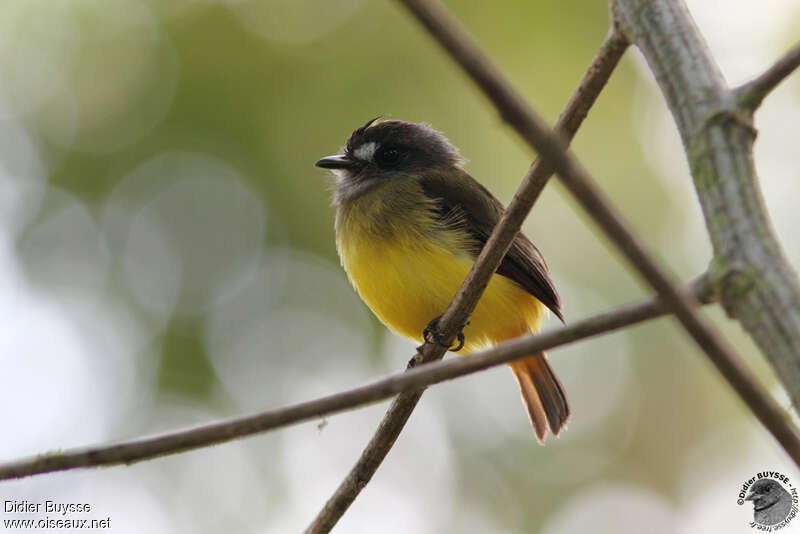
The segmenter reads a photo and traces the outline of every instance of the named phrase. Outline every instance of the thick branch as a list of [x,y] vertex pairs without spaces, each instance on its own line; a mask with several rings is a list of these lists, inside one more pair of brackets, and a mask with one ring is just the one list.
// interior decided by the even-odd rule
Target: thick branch
[[[438,4],[427,0],[400,0],[483,91],[496,107],[503,118],[557,171],[564,184],[643,276],[667,302],[685,328],[744,401],[796,462],[800,466],[800,446],[797,433],[780,408],[744,367],[734,351],[703,317],[694,311],[692,301],[674,285],[602,196],[585,170],[566,152],[564,140],[551,133],[545,122],[529,108],[520,95],[516,93],[492,62]],[[328,532],[360,490],[368,481],[393,443],[418,399],[419,394],[401,406],[395,404],[356,465],[305,534]],[[460,291],[446,312],[447,326],[463,325],[468,315],[460,311],[465,308],[458,299],[467,293]],[[457,330],[445,331],[450,341]],[[479,288],[479,295],[488,280],[487,276]],[[395,407],[402,408],[393,414]],[[507,246],[497,250],[507,251]],[[478,270],[474,267],[471,276]]]
[[[800,467],[800,436],[780,407],[744,366],[735,351],[708,321],[694,309],[692,298],[681,291],[640,242],[604,197],[589,174],[564,147],[560,140],[550,132],[545,122],[528,106],[464,32],[452,31],[454,24],[441,8],[426,0],[403,0],[431,33],[453,57],[493,103],[500,113],[526,142],[551,162],[563,184],[641,275],[660,295],[698,345],[760,421],[774,436],[796,463]],[[675,6],[678,2],[660,2],[653,0],[648,5],[664,3]],[[630,4],[647,4],[647,0],[631,1]],[[646,7],[639,6],[640,13],[647,11]]]
[[[440,321],[444,337],[451,340],[469,318],[488,281],[499,265],[526,217],[553,172],[552,167],[538,157],[527,172],[521,185],[483,249],[457,294]],[[308,528],[305,534],[318,534],[330,531],[374,474],[391,448],[421,396],[422,390],[402,394],[395,400],[357,462]],[[606,38],[556,124],[556,129],[568,140],[572,138],[602,90],[627,47],[627,42],[612,30]],[[418,355],[416,360],[425,362],[441,358],[444,351],[436,345],[428,345]],[[443,19],[432,19],[431,24],[444,23],[448,30],[468,45],[472,42],[468,37],[458,37],[463,30]],[[487,59],[486,66],[493,68]]]
[[[404,373],[396,374],[360,387],[328,396],[251,416],[116,444],[92,447],[45,454],[32,458],[0,464],[0,480],[24,477],[37,474],[78,468],[128,464],[225,442],[354,408],[389,398],[400,392],[406,392],[483,370],[538,351],[550,349],[645,321],[666,314],[664,307],[658,299],[651,299],[623,306],[617,309],[538,335],[518,338],[481,352],[458,358],[416,367]],[[705,277],[702,277],[689,288],[704,303],[712,302],[713,297]]]
[[800,65],[800,43],[798,43],[761,75],[749,82],[734,90],[736,95],[736,100],[742,108],[752,111],[758,108],[765,97],[773,90]]
[[[614,12],[619,24],[642,51],[669,105],[680,132],[715,253],[711,269],[714,284],[729,315],[739,320],[769,361],[788,392],[796,409],[800,407],[800,287],[795,273],[787,261],[769,220],[758,183],[752,152],[754,137],[751,110],[739,106],[735,94],[728,89],[716,64],[683,3],[675,0],[616,0]],[[754,82],[750,89],[756,94],[769,88],[798,60],[797,46],[785,59]]]

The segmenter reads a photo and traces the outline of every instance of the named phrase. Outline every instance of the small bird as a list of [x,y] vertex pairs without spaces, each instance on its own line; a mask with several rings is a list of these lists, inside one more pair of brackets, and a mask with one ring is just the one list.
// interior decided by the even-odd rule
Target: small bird
[[[502,204],[483,186],[464,171],[458,150],[440,133],[425,124],[373,119],[350,134],[342,153],[320,159],[315,166],[333,171],[336,178],[333,197],[337,210],[335,226],[337,247],[344,269],[361,298],[389,329],[414,341],[439,340],[437,322],[459,288],[504,211]],[[563,321],[561,302],[540,251],[520,232],[490,281],[453,351],[464,348],[467,352],[539,330],[548,309]],[[571,414],[564,389],[548,363],[544,351],[510,363],[538,441],[543,444],[548,428],[557,437]]]
[[754,510],[754,521],[762,525],[774,525],[779,523],[787,518],[791,510],[792,504],[792,498],[788,491],[782,487],[780,483],[773,479],[765,478],[759,480],[754,483],[745,499],[753,502]]

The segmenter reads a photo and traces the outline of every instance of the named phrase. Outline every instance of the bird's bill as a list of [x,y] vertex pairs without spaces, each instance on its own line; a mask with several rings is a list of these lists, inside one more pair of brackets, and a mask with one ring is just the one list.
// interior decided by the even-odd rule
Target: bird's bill
[[333,155],[322,158],[315,163],[316,167],[327,169],[344,169],[352,167],[356,162],[344,155]]
[[744,500],[750,501],[755,500],[757,496],[753,493],[751,492],[746,496]]

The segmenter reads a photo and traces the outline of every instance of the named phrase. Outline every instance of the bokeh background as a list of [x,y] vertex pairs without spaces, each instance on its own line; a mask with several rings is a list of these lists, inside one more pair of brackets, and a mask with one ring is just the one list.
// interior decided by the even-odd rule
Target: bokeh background
[[[469,160],[467,169],[507,203],[533,157],[478,92],[396,3],[359,0],[5,0],[0,7],[0,421],[0,459],[127,438],[272,408],[349,388],[403,368],[414,346],[386,332],[351,290],[335,254],[328,177],[312,163],[338,150],[351,130],[377,115],[430,123],[447,134]],[[752,509],[735,504],[740,484],[759,470],[774,469],[796,479],[800,474],[672,320],[659,321],[551,352],[551,359],[571,398],[574,414],[566,434],[542,447],[536,445],[510,373],[503,367],[429,389],[382,468],[335,530],[344,533],[748,532]],[[91,503],[91,518],[110,517],[113,533],[292,533],[303,529],[352,465],[383,414],[385,403],[245,440],[127,467],[53,474],[0,484],[1,498]],[[575,151],[650,246],[685,281],[703,272],[711,251],[678,137],[657,87],[636,50],[627,55],[575,141]],[[554,121],[607,31],[606,2],[541,0],[492,3],[451,0],[447,5],[541,112]],[[650,293],[554,180],[524,226],[549,261],[569,322]],[[730,83],[743,83],[799,39],[800,7],[794,0],[690,0],[690,8]],[[800,121],[800,80],[795,76],[771,95],[757,115],[756,157],[767,204],[790,259],[800,266],[797,125]],[[716,308],[708,311],[786,407],[789,403],[749,339]]]

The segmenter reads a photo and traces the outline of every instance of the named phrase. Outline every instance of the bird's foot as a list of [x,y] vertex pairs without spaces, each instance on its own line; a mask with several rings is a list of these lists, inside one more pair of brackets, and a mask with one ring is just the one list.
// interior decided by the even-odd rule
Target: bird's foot
[[442,316],[439,316],[430,321],[423,331],[423,338],[425,342],[433,342],[446,347],[453,352],[457,352],[463,348],[465,343],[465,337],[463,332],[458,332],[456,339],[458,344],[454,347],[441,341],[441,334],[439,330],[439,322]]

